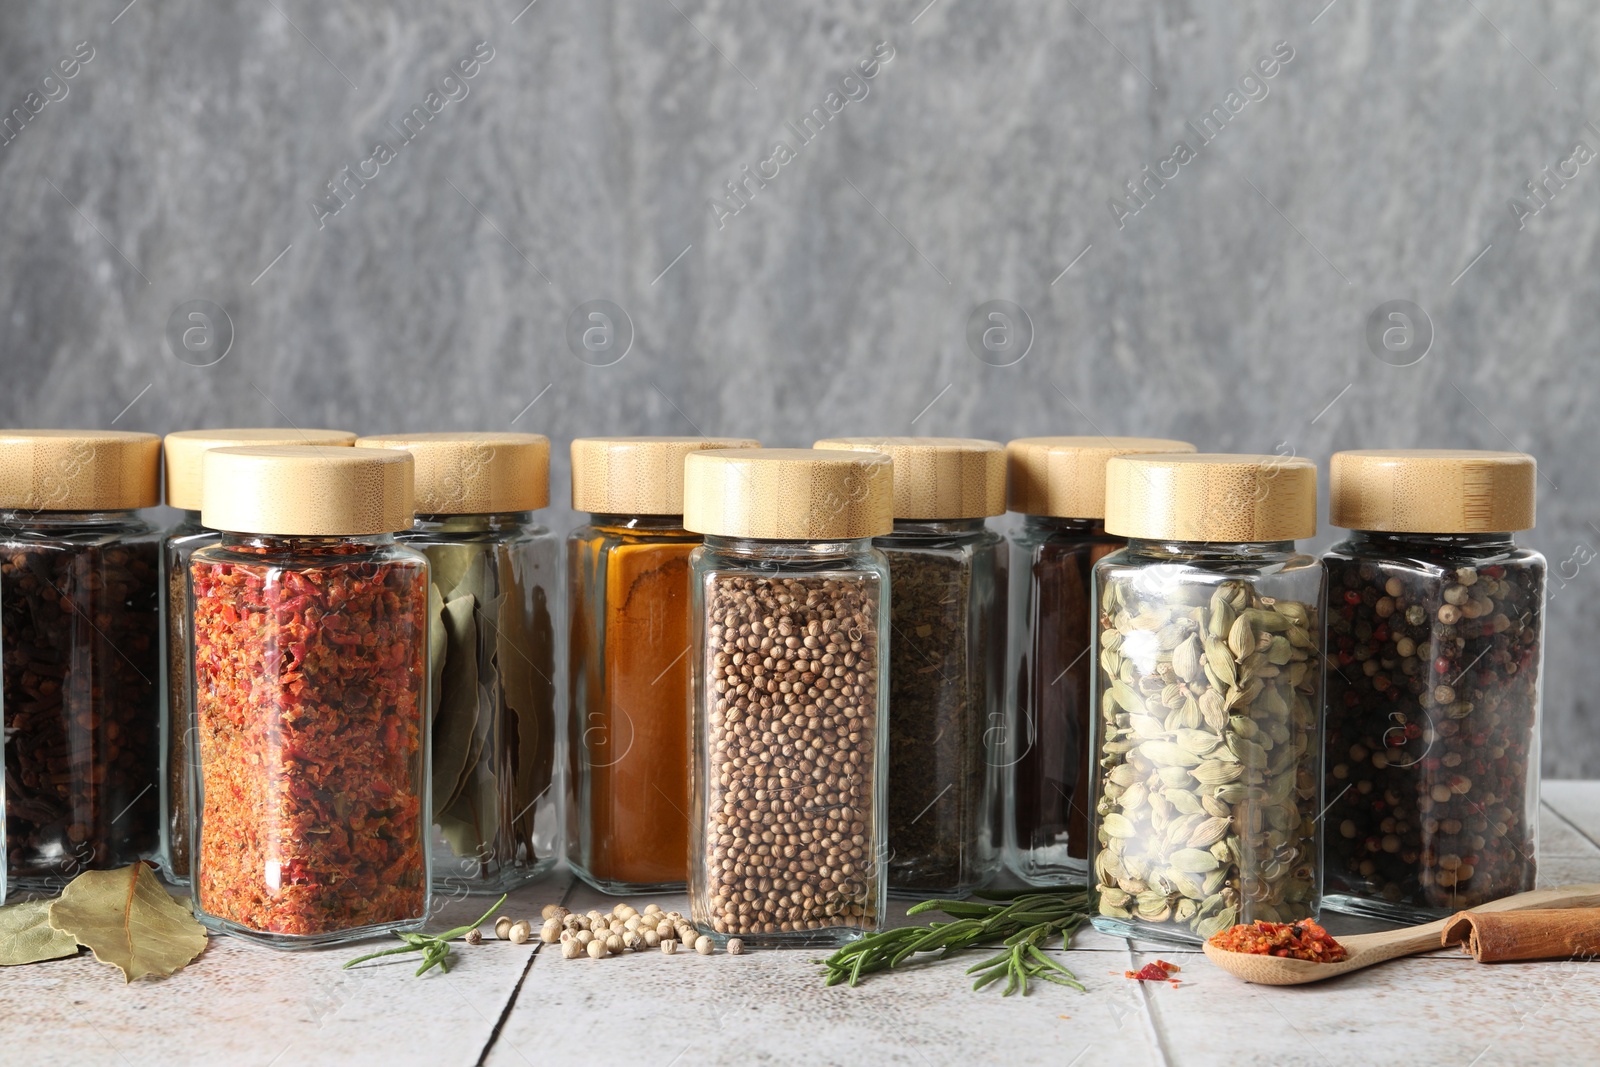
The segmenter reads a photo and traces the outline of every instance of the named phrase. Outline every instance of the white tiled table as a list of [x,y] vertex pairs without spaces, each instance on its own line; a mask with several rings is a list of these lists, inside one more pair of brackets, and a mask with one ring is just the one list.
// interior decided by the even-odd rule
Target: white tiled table
[[[954,962],[923,965],[849,989],[824,987],[814,951],[759,951],[739,957],[649,953],[596,962],[491,940],[479,948],[460,947],[453,972],[416,980],[409,957],[348,972],[339,969],[360,947],[284,954],[217,937],[197,963],[170,979],[124,985],[117,971],[86,958],[0,970],[0,1063],[27,1067],[209,1063],[290,1067],[306,1064],[540,1065],[564,1063],[723,1064],[1115,1064],[1427,1065],[1584,1064],[1600,1062],[1600,963],[1479,965],[1453,952],[1403,960],[1312,987],[1251,987],[1210,967],[1198,952],[1123,942],[1088,931],[1061,957],[1089,988],[1087,993],[1042,983],[1026,998],[972,992]],[[1541,885],[1600,881],[1600,782],[1550,782],[1545,787],[1541,831]],[[542,904],[558,900],[581,911],[610,904],[560,873],[516,895],[507,912],[534,917]],[[1183,965],[1180,987],[1130,982],[1121,973],[1159,955]],[[481,904],[475,899],[448,906],[439,926],[467,921]],[[1331,915],[1335,934],[1368,927]],[[685,910],[683,900],[661,899],[663,908]]]

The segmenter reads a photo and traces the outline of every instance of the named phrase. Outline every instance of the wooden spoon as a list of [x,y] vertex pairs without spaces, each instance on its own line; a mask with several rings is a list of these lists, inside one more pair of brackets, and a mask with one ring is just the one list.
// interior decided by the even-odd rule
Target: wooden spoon
[[[1441,936],[1448,919],[1442,919],[1422,925],[1338,938],[1349,954],[1345,960],[1335,963],[1322,963],[1288,958],[1228,951],[1207,942],[1203,947],[1206,956],[1217,966],[1247,982],[1272,985],[1295,985],[1319,981],[1400,957],[1441,949]],[[1472,911],[1503,911],[1600,906],[1600,884],[1581,884],[1520,893],[1474,907]]]

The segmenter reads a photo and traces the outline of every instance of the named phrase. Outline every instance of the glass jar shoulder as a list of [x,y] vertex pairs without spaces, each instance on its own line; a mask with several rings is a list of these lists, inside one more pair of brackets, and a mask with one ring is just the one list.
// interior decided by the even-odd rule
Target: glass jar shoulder
[[421,549],[436,545],[535,546],[559,544],[560,537],[547,526],[535,520],[531,512],[487,515],[420,516],[412,529],[396,534],[396,541]]
[[890,574],[889,558],[868,540],[833,544],[786,542],[745,542],[722,544],[711,538],[690,553],[691,570],[698,580],[710,576],[747,576],[753,578],[843,578],[888,583]]
[[614,521],[591,521],[575,528],[567,535],[566,541],[570,548],[585,548],[589,551],[603,553],[625,547],[659,545],[680,545],[694,547],[703,541],[702,535],[685,530],[676,523],[637,525],[622,519]]
[[1356,535],[1337,542],[1324,553],[1322,559],[1331,567],[1366,564],[1443,576],[1448,572],[1466,569],[1475,571],[1495,567],[1508,571],[1544,571],[1548,564],[1541,552],[1506,539],[1499,539],[1486,543],[1464,538],[1375,538]]
[[136,512],[90,513],[0,511],[0,545],[75,548],[92,547],[114,543],[130,545],[159,542],[164,532]]
[[396,541],[372,544],[348,544],[337,546],[312,546],[298,545],[278,546],[265,550],[255,545],[232,543],[225,538],[213,543],[198,547],[189,555],[192,563],[224,564],[250,570],[305,571],[366,566],[389,565],[397,569],[423,568],[429,561],[423,552],[409,544]]
[[962,523],[936,522],[915,523],[897,522],[892,533],[873,539],[873,545],[892,559],[898,554],[937,556],[958,559],[977,559],[998,551],[1005,543],[1005,538],[981,520]]

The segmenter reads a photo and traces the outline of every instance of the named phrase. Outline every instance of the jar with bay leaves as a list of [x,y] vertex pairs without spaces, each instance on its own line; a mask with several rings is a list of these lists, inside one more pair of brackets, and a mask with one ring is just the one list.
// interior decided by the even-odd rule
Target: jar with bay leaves
[[203,483],[202,455],[211,448],[262,445],[308,445],[349,446],[357,437],[351,432],[321,429],[268,428],[177,431],[162,440],[167,505],[182,512],[177,522],[165,532],[162,543],[162,613],[161,824],[161,865],[164,876],[173,883],[186,884],[190,875],[189,742],[192,736],[190,693],[190,616],[186,608],[188,562],[195,549],[220,542],[221,534],[204,526],[201,521]]
[[1099,896],[1096,927],[1122,935],[1197,942],[1238,923],[1316,918],[1319,909],[1323,569],[1320,561],[1295,551],[1294,541],[1315,533],[1316,467],[1295,457],[1190,454],[1114,457],[1106,469],[1106,531],[1129,538],[1127,546],[1094,566],[1098,668],[1095,675],[1094,884]]
[[970,439],[918,437],[820,439],[814,448],[882,452],[893,461],[894,529],[873,542],[888,560],[893,591],[889,650],[888,845],[887,874],[890,893],[927,897],[963,896],[993,878],[1000,861],[994,831],[999,770],[988,756],[986,741],[1003,714],[1006,542],[986,525],[986,518],[1005,511],[1005,451],[997,442]]
[[1507,451],[1394,450],[1337,452],[1331,459],[1331,522],[1352,532],[1324,555],[1330,590],[1328,648],[1330,663],[1326,762],[1328,907],[1410,923],[1422,923],[1535,887],[1539,790],[1539,729],[1546,565],[1541,554],[1517,545],[1512,534],[1534,525],[1536,472],[1534,457]]
[[432,707],[433,884],[435,892],[501,894],[529,882],[553,866],[560,850],[559,797],[552,787],[556,745],[556,671],[553,619],[560,540],[532,514],[548,505],[549,441],[538,434],[443,432],[360,437],[356,446],[404,450],[415,458],[415,525],[396,539],[426,555],[430,563],[429,616]]
[[0,644],[4,746],[5,838],[10,889],[55,893],[81,871],[118,868],[155,855],[159,847],[160,595],[159,533],[136,512],[159,503],[160,439],[152,434],[106,431],[0,430]]
[[1002,832],[1007,866],[1022,881],[1036,887],[1057,887],[1084,881],[1089,857],[1090,681],[1094,665],[1088,651],[1091,640],[1090,572],[1094,563],[1126,543],[1105,531],[1105,465],[1115,454],[1193,452],[1192,444],[1166,439],[1097,436],[1022,438],[1007,444],[1009,508],[1023,516],[1021,527],[1012,533],[1007,712],[992,734],[991,759],[1004,773]]
[[889,646],[889,568],[870,540],[892,530],[892,463],[877,453],[790,449],[696,451],[685,459],[685,526],[707,538],[690,556],[694,637],[690,903],[696,928],[720,940],[737,935],[747,945],[841,944],[878,927],[884,908],[888,688],[882,658]]
[[682,890],[688,877],[689,791],[690,554],[704,539],[682,527],[684,456],[706,449],[759,447],[757,440],[690,437],[618,437],[577,439],[571,445],[573,509],[589,513],[589,522],[573,531],[567,541],[570,604],[567,859],[576,874],[605,893]]

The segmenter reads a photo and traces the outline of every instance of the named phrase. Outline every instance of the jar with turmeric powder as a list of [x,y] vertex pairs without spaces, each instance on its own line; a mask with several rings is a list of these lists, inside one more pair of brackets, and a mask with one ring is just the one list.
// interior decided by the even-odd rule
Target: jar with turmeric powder
[[396,539],[427,556],[430,564],[429,616],[431,656],[432,885],[436,895],[501,894],[535,879],[556,863],[560,840],[559,791],[552,788],[558,723],[554,618],[560,539],[534,515],[548,504],[549,439],[532,433],[442,432],[362,437],[356,446],[404,450],[415,459],[415,523]]
[[567,859],[577,874],[603,892],[626,893],[684,887],[688,862],[690,610],[688,556],[703,538],[683,528],[683,468],[686,455],[703,449],[759,447],[754,440],[687,437],[578,438],[571,445],[574,510],[589,513],[589,521],[568,536],[569,608],[569,753],[567,821]]

